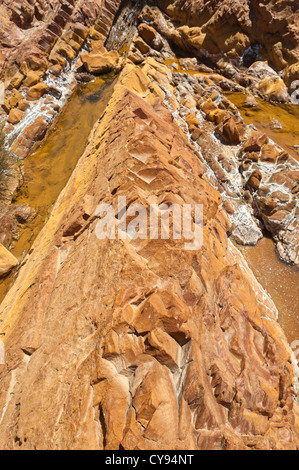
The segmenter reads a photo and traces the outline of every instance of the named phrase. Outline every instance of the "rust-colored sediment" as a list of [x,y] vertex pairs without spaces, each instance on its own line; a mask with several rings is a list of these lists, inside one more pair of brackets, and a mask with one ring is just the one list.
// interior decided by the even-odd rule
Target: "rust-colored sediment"
[[265,132],[272,140],[276,142],[294,158],[299,162],[299,149],[298,145],[299,141],[299,129],[298,125],[299,119],[299,106],[294,104],[282,105],[278,106],[277,104],[269,103],[257,97],[255,99],[257,103],[256,107],[250,108],[246,107],[245,102],[248,95],[230,92],[225,94],[239,109],[247,125],[248,124],[252,124],[262,132]]

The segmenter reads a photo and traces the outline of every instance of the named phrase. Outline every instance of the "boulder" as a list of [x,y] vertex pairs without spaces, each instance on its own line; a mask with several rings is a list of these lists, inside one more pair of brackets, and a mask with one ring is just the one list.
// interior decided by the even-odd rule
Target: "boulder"
[[266,77],[257,85],[257,89],[267,98],[272,101],[284,103],[287,103],[289,99],[288,89],[284,82],[281,78],[277,76],[278,77]]
[[251,175],[248,181],[246,186],[249,190],[253,191],[257,191],[261,183],[262,179],[262,174],[259,170],[255,170]]
[[25,100],[21,100],[20,102],[19,100],[18,106],[21,111],[26,111],[30,106],[30,104]]
[[269,139],[268,138],[266,134],[261,134],[255,133],[249,137],[244,143],[242,148],[242,152],[246,153],[247,152],[259,152],[263,146],[263,145],[267,144]]
[[9,87],[9,89],[18,89],[21,85],[24,79],[24,75],[20,72],[18,71],[13,77],[10,82]]
[[81,55],[81,59],[86,70],[90,73],[97,75],[109,73],[117,69],[120,57],[117,51],[108,51],[104,48],[102,48],[102,51],[87,53]]
[[243,140],[245,133],[245,126],[244,124],[240,122],[236,122],[234,118],[230,117],[223,125],[221,129],[221,134],[224,138],[226,142],[233,145],[237,145]]
[[24,81],[23,84],[24,87],[28,87],[28,88],[32,87],[38,83],[41,79],[44,74],[43,72],[40,72],[32,70],[28,72],[27,76]]
[[163,42],[160,35],[157,32],[153,27],[147,24],[143,23],[139,26],[139,33],[146,43],[154,49],[159,50],[161,50],[163,46]]
[[12,146],[12,150],[14,154],[18,157],[22,159],[26,157],[35,143],[42,140],[47,132],[48,124],[47,120],[45,116],[38,116],[33,123],[26,126],[22,133],[14,143]]
[[244,107],[251,108],[253,108],[258,107],[258,103],[254,97],[255,96],[250,95],[248,96],[247,96],[245,101],[244,103]]
[[275,164],[280,153],[280,149],[279,151],[274,144],[268,143],[263,146],[261,150],[260,161],[271,163]]
[[138,37],[135,41],[135,45],[138,50],[143,54],[147,54],[149,53],[151,49],[149,45],[140,37]]
[[7,120],[9,123],[14,124],[14,125],[19,123],[22,119],[23,115],[23,112],[20,110],[16,108],[12,108],[10,112]]

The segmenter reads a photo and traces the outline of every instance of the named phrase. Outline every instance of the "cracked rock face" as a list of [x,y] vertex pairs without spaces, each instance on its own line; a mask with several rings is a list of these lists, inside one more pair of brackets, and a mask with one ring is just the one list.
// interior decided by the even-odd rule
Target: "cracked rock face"
[[[131,64],[124,69],[106,112],[93,131],[89,144],[67,186],[59,198],[46,225],[35,242],[30,256],[25,259],[18,278],[2,304],[0,329],[5,335],[7,365],[0,367],[0,448],[5,449],[294,449],[299,445],[298,406],[293,398],[294,369],[291,363],[291,351],[276,318],[277,312],[273,303],[257,282],[239,252],[227,238],[228,219],[223,209],[219,192],[211,186],[204,172],[204,166],[162,102],[160,88],[150,84],[156,71],[151,60],[141,69]],[[95,234],[97,225],[96,208],[101,202],[117,206],[118,197],[126,195],[127,205],[159,203],[204,204],[204,245],[199,251],[186,251],[181,240],[99,240]]]
[[[49,1],[18,0],[12,2],[7,0],[0,7],[0,23],[3,27],[0,33],[0,79],[5,85],[5,102],[0,108],[0,114],[6,114],[9,126],[5,129],[13,153],[20,159],[26,158],[35,144],[44,137],[46,129],[61,107],[75,85],[74,69],[82,73],[82,62],[77,63],[79,53],[86,49],[92,40],[101,48],[104,44],[122,0],[55,0]],[[112,52],[96,69],[106,73],[116,67],[118,55]]]
[[240,57],[246,50],[249,60],[252,49],[248,50],[249,46],[255,46],[256,42],[264,47],[272,63],[280,70],[293,63],[298,62],[299,55],[298,42],[298,9],[296,0],[284,0],[278,3],[274,0],[267,1],[245,0],[240,1],[236,0],[215,0],[208,2],[201,0],[160,0],[160,4],[171,18],[185,26],[181,29],[186,42],[192,42],[194,47],[198,49],[201,45],[212,54],[217,54],[220,50],[235,58]]
[[[58,110],[75,75],[87,83],[95,75],[113,70],[120,72],[109,105],[91,133],[87,147],[69,181],[56,202],[48,220],[26,257],[20,263],[18,275],[0,308],[0,337],[5,345],[5,365],[0,365],[0,449],[63,449],[156,450],[160,449],[295,450],[299,448],[298,384],[295,375],[292,352],[277,319],[277,308],[258,282],[229,236],[241,244],[254,245],[263,235],[263,226],[271,233],[281,259],[298,265],[298,162],[264,134],[252,126],[247,126],[239,111],[224,92],[247,93],[246,107],[253,109],[259,106],[253,94],[272,102],[289,103],[291,81],[297,77],[298,41],[295,1],[275,1],[170,0],[126,2],[120,12],[121,0],[96,0],[4,1],[0,8],[0,75],[8,89],[3,109],[9,118],[13,140],[12,151],[20,158],[25,158],[36,141],[44,139],[52,115],[44,111],[45,99],[51,111]],[[117,213],[119,197],[126,197],[127,211],[141,204],[149,210],[151,204],[203,205],[203,245],[199,250],[187,251],[183,240],[117,239],[98,239],[99,204],[111,204]],[[20,227],[37,214],[27,204],[7,205],[0,214],[0,267],[5,275],[19,262],[8,252]],[[177,58],[174,48],[178,48],[183,56]],[[35,119],[27,121],[30,111]]]

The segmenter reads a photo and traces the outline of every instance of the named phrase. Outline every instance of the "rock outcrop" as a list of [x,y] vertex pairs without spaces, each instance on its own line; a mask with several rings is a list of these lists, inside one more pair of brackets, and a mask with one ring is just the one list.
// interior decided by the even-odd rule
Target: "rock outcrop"
[[[10,126],[5,130],[9,135],[9,141],[15,155],[22,159],[26,157],[36,142],[40,140],[40,135],[45,136],[44,129],[53,119],[76,82],[69,72],[71,68],[78,69],[82,68],[82,62],[77,60],[79,53],[85,48],[92,47],[94,42],[98,48],[103,46],[121,4],[123,0],[53,0],[49,2],[42,0],[35,2],[31,0],[19,0],[14,2],[6,1],[0,8],[0,22],[4,29],[0,34],[0,78],[5,84],[5,102],[0,110],[8,115],[7,122],[15,126],[20,123],[19,131]],[[98,65],[96,71],[108,72],[117,66],[117,57],[113,53],[108,53],[100,70]],[[43,120],[35,111],[36,107],[40,107],[43,111]],[[53,83],[65,92],[59,91],[53,94]],[[67,70],[69,74],[67,84],[63,75]],[[88,70],[93,72],[93,67],[89,66]]]
[[[196,50],[186,43],[178,39],[181,29],[157,8],[148,5],[143,8],[138,16],[138,25],[127,52],[127,58],[135,64],[140,64],[146,57],[150,63],[155,62],[154,71],[150,81],[160,88],[160,95],[177,120],[184,133],[190,137],[190,142],[206,164],[206,170],[210,177],[210,183],[218,189],[224,199],[231,207],[230,216],[232,225],[230,231],[237,242],[246,245],[255,245],[262,236],[263,227],[270,232],[275,240],[279,256],[288,263],[299,265],[298,238],[298,163],[278,145],[270,141],[267,135],[261,135],[262,145],[255,144],[255,151],[248,146],[252,133],[259,140],[258,130],[247,127],[238,110],[224,94],[228,91],[246,94],[251,102],[248,106],[258,106],[253,95],[258,95],[264,99],[278,103],[287,103],[290,98],[287,87],[278,73],[265,62],[257,61],[246,68],[238,68],[234,62],[220,52],[213,57],[205,53],[203,46]],[[173,50],[173,44],[180,47],[182,55],[187,57],[177,58]],[[119,31],[125,25],[119,20],[114,28]],[[205,65],[210,59],[212,68]],[[194,12],[193,21],[199,21]],[[268,205],[264,200],[268,197]],[[258,173],[259,181],[255,178]]]
[[5,275],[9,273],[14,267],[18,265],[18,261],[0,242],[0,278]]
[[298,34],[298,10],[296,0],[284,0],[278,3],[274,0],[265,0],[261,1],[251,0],[238,1],[215,0],[208,2],[201,0],[161,0],[159,3],[173,20],[181,23],[182,27],[178,29],[176,37],[187,48],[192,47],[195,51],[203,48],[210,54],[219,54],[220,50],[232,58],[239,58],[245,54],[244,60],[253,61],[256,57],[254,49],[257,43],[264,48],[264,53],[279,71],[299,61]]
[[82,54],[81,57],[82,62],[87,72],[95,75],[99,74],[99,75],[108,73],[118,71],[118,66],[120,59],[119,55],[117,51],[108,51],[102,46],[97,48],[93,48],[93,52]]
[[0,16],[3,29],[0,38],[1,49],[0,70],[0,77],[6,80],[12,80],[12,86],[20,86],[24,79],[34,72],[43,75],[52,65],[58,65],[63,69],[76,55],[86,40],[90,38],[104,41],[109,31],[122,0],[89,0],[82,2],[82,0],[59,0],[43,1],[21,0],[13,1],[5,0],[0,11]]
[[[43,141],[50,123],[77,80],[87,82],[99,73],[120,72],[110,103],[90,135],[89,142],[70,179],[55,204],[47,222],[25,257],[18,260],[9,252],[21,226],[36,216],[35,210],[25,204],[2,204],[0,216],[0,278],[19,264],[18,272],[0,308],[0,334],[5,346],[5,364],[0,366],[0,449],[86,449],[129,450],[144,449],[299,450],[298,378],[295,374],[294,357],[277,319],[279,314],[273,302],[256,279],[230,237],[241,244],[254,245],[263,235],[263,227],[271,233],[281,259],[299,265],[298,162],[262,132],[246,123],[226,92],[246,93],[246,105],[250,110],[258,107],[256,96],[280,104],[289,102],[292,83],[298,76],[298,27],[295,1],[245,1],[161,0],[153,2],[126,1],[121,11],[122,0],[20,0],[12,2],[5,0],[0,7],[0,76],[7,86],[3,108],[8,124],[5,129],[15,157],[24,160],[37,141]],[[135,237],[141,223],[148,225],[150,207],[175,205],[180,209],[187,205],[203,205],[203,245],[187,250],[183,239],[161,237],[162,229],[151,239],[148,232]],[[102,222],[99,204],[114,208],[114,214],[127,210],[127,236],[100,237],[98,230]],[[176,234],[181,224],[170,216],[171,228]],[[139,225],[133,220],[139,213]]]
[[[284,335],[276,320],[276,308],[256,280],[239,252],[227,238],[228,220],[218,191],[212,188],[205,173],[205,168],[162,101],[161,90],[151,79],[159,72],[159,63],[147,60],[142,69],[129,64],[124,70],[105,114],[93,131],[89,144],[67,186],[60,196],[46,225],[35,242],[1,308],[0,326],[6,349],[6,366],[0,366],[0,448],[5,449],[295,449],[299,446],[299,422],[298,407],[293,397],[294,370],[291,361],[291,352]],[[182,240],[98,239],[96,233],[99,221],[96,208],[101,203],[112,204],[117,210],[118,196],[127,196],[127,210],[139,203],[148,208],[150,204],[203,204],[203,247],[196,251],[185,251]]]

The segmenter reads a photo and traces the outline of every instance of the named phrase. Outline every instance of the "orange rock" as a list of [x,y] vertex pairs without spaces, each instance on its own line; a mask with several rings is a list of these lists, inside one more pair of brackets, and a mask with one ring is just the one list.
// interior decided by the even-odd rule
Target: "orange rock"
[[280,153],[280,152],[276,147],[275,145],[271,144],[266,144],[262,147],[261,152],[260,160],[263,161],[273,163],[275,163],[277,160],[278,156]]
[[151,26],[147,24],[143,23],[139,25],[139,33],[146,43],[150,45],[153,48],[157,50],[161,50],[163,46],[163,43],[156,30]]
[[251,95],[248,95],[246,99],[244,105],[245,107],[252,108],[258,107],[258,103],[255,98]]
[[48,90],[48,86],[43,82],[41,82],[33,86],[28,90],[27,95],[27,100],[32,101],[36,101],[40,99]]
[[[155,89],[148,90],[146,70],[130,65],[123,71],[106,112],[96,125],[87,149],[54,207],[51,215],[2,305],[0,317],[7,355],[7,366],[0,366],[0,410],[2,417],[0,432],[0,448],[34,448],[155,450],[164,449],[297,449],[299,437],[294,423],[297,406],[292,397],[294,372],[290,362],[291,352],[284,335],[276,320],[276,308],[245,264],[243,257],[227,238],[228,221],[221,206],[221,196],[203,177],[203,165],[186,141]],[[180,204],[200,203],[204,205],[203,247],[194,251],[184,250],[183,240],[100,240],[94,235],[98,221],[94,214],[100,202],[117,204],[118,195],[126,195],[129,208],[134,203],[167,202]]]
[[227,142],[231,144],[236,145],[240,143],[243,139],[245,134],[245,126],[244,124],[240,122],[236,122],[231,116],[223,125],[221,132],[222,135],[226,141]]
[[280,77],[275,77],[271,78],[267,77],[263,80],[262,80],[258,86],[258,90],[262,92],[265,96],[271,100],[284,103],[288,102],[288,91],[286,85]]
[[27,76],[23,82],[23,86],[26,87],[32,87],[38,83],[41,79],[44,74],[43,72],[31,71],[29,71],[27,75]]
[[150,47],[142,38],[138,37],[135,41],[135,44],[138,50],[143,54],[148,54],[150,51]]
[[12,151],[21,159],[25,158],[29,153],[35,142],[40,141],[43,139],[46,133],[48,125],[46,120],[44,116],[39,116],[34,122],[26,127],[23,132],[14,143],[12,147]]
[[[224,51],[232,58],[240,57],[245,51],[244,62],[251,58],[252,50],[245,50],[252,44],[256,42],[263,45],[270,62],[274,64],[280,70],[298,61],[298,14],[293,12],[292,3],[285,1],[278,7],[276,2],[258,2],[247,0],[243,3],[220,0],[215,1],[212,8],[201,0],[190,2],[183,0],[173,0],[166,2],[160,2],[161,7],[173,21],[183,26],[174,30],[157,17],[152,18],[149,8],[144,12],[143,19],[152,24],[157,23],[166,35],[179,46],[192,52],[196,50],[198,54],[203,48],[211,53],[220,55],[220,50]],[[256,21],[251,21],[253,13]]]
[[217,132],[224,138],[226,142],[235,145],[239,144],[242,140],[245,134],[245,125],[241,122],[237,122],[227,110],[223,109],[219,109],[217,105],[210,98],[202,105],[202,109],[206,114],[207,119],[213,122],[218,125]]
[[22,74],[23,73],[17,72],[11,80],[9,86],[10,89],[18,89],[21,85],[24,78],[24,75]]
[[[221,204],[223,200],[215,187],[239,204],[232,188],[234,173],[253,171],[259,158],[273,162],[275,153],[266,135],[250,134],[239,155],[241,164],[233,158],[236,150],[224,145],[218,134],[229,144],[241,143],[246,127],[231,102],[222,98],[221,88],[237,86],[219,75],[214,79],[172,73],[158,53],[160,34],[187,52],[222,54],[235,58],[242,54],[252,40],[269,47],[274,36],[292,26],[292,18],[281,19],[272,3],[245,3],[217,1],[212,9],[201,0],[159,2],[174,22],[164,18],[159,10],[147,7],[139,14],[140,33],[158,60],[146,59],[142,67],[127,65],[120,77],[109,105],[91,134],[88,146],[63,192],[59,197],[44,228],[34,243],[1,307],[0,320],[6,351],[6,364],[0,367],[0,449],[104,449],[117,450],[282,449],[295,450],[299,444],[298,406],[293,397],[294,372],[287,340],[277,321],[277,309],[253,276],[240,253],[226,236],[231,224]],[[59,4],[54,14],[38,3],[34,11],[26,4],[26,19],[12,6],[13,17],[20,27],[35,25],[35,17],[49,14],[47,32],[37,31],[39,50],[28,58],[28,50],[20,58],[22,73],[30,78],[32,71],[45,71],[51,61],[57,74],[72,60],[89,34],[93,50],[76,63],[98,73],[121,69],[115,54],[102,48],[121,1],[70,2]],[[186,250],[182,240],[98,239],[96,208],[101,202],[117,206],[118,195],[127,196],[127,206],[156,203],[203,205],[203,247],[193,251]],[[273,233],[281,229],[295,207],[299,172],[279,168],[268,181],[283,185],[287,193],[270,193],[267,181],[260,187],[263,174],[255,169],[247,183],[253,194],[246,190],[244,198],[253,201],[258,214]],[[23,131],[13,148],[18,156],[26,156],[35,141],[44,138],[48,121],[42,116]],[[291,55],[287,41],[270,54],[280,64]],[[236,68],[226,60],[218,66],[223,74],[240,82]],[[285,245],[299,241],[290,231],[279,239],[278,250],[284,254]],[[203,151],[185,138],[186,124]],[[7,109],[20,105],[22,98],[14,93]],[[197,118],[196,103],[203,104],[204,117]],[[227,200],[223,207],[233,215],[235,208]],[[257,21],[252,23],[249,11],[256,15]],[[128,56],[139,62],[134,52]],[[194,96],[186,88],[193,88]]]
[[30,106],[30,105],[27,101],[23,100],[21,100],[18,104],[19,109],[22,111],[26,111]]
[[255,170],[251,175],[246,185],[248,189],[255,191],[257,191],[261,183],[262,179],[262,175],[260,171],[259,170]]
[[10,123],[15,125],[19,123],[21,120],[23,116],[23,112],[21,110],[14,108],[10,111],[7,121]]
[[13,268],[19,264],[18,260],[0,243],[0,277],[9,273]]
[[264,145],[268,143],[268,138],[266,134],[255,134],[250,137],[246,141],[243,146],[242,149],[243,152],[259,152]]

